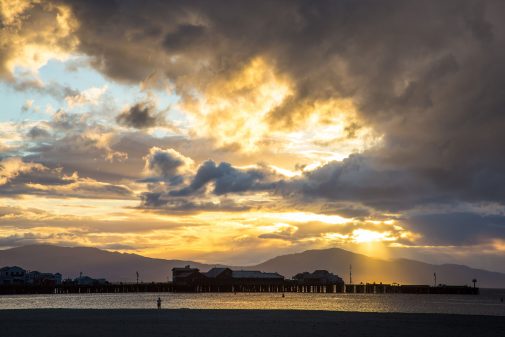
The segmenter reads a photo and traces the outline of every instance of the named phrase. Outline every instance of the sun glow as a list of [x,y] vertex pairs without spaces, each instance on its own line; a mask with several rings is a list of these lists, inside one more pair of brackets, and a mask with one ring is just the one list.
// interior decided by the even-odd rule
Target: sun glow
[[391,232],[380,232],[364,229],[357,229],[352,232],[352,238],[354,242],[359,243],[364,243],[384,241],[395,241],[395,238],[391,236]]

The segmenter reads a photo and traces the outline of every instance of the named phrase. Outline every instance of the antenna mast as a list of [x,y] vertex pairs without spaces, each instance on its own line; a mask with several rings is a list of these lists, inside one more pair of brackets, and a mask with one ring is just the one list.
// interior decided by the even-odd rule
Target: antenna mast
[[352,284],[352,266],[350,263],[349,270],[349,283]]

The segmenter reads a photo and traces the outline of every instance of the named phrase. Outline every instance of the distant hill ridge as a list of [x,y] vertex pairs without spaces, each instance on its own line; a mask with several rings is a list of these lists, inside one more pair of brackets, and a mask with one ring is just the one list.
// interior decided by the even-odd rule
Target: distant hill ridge
[[[478,279],[478,285],[482,287],[505,288],[505,274],[472,268],[462,265],[451,264],[435,265],[408,259],[384,260],[374,258],[337,248],[320,250],[310,250],[299,253],[278,256],[257,265],[241,267],[229,266],[231,268],[255,269],[267,272],[277,272],[289,278],[299,272],[325,269],[337,274],[347,282],[349,281],[349,265],[352,264],[354,283],[365,282],[376,282],[408,284],[433,284],[433,273],[437,273],[437,282],[445,284],[470,284],[473,278]],[[138,270],[142,282],[165,281],[171,276],[171,269],[189,264],[204,271],[216,266],[224,266],[219,264],[205,264],[193,261],[150,258],[135,254],[112,252],[90,247],[64,247],[48,245],[29,245],[0,251],[0,266],[17,265],[29,270],[38,270],[46,272],[60,272],[65,277],[76,277],[81,272],[92,277],[103,277],[111,281],[134,282]]]

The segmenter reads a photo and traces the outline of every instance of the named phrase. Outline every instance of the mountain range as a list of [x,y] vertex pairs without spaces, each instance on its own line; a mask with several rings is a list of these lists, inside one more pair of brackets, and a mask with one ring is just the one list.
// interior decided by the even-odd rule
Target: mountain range
[[[254,266],[228,266],[233,269],[259,270],[269,272],[277,272],[289,278],[299,272],[325,269],[337,274],[349,283],[349,266],[352,265],[352,279],[354,283],[367,282],[375,282],[409,284],[433,284],[434,272],[437,276],[437,283],[457,285],[471,284],[472,279],[476,278],[480,287],[505,288],[505,274],[453,264],[435,265],[408,259],[383,260],[337,248],[321,250],[310,250],[299,253],[279,256]],[[91,277],[103,278],[111,281],[134,282],[138,271],[142,282],[165,281],[171,277],[171,268],[190,265],[204,271],[219,265],[201,263],[192,261],[159,259],[133,254],[113,252],[87,247],[64,247],[48,245],[29,245],[0,251],[0,267],[16,265],[28,270],[37,270],[45,272],[60,272],[63,276],[72,278],[78,276],[80,272]]]

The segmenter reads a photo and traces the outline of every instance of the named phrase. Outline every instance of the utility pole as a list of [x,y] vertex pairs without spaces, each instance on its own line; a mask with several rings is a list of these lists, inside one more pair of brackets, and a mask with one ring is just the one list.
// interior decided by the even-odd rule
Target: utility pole
[[352,266],[350,263],[349,270],[349,284],[352,284]]
[[437,285],[437,280],[436,271],[434,274],[434,287],[438,286]]
[[139,273],[137,270],[136,275],[137,286],[139,283]]

